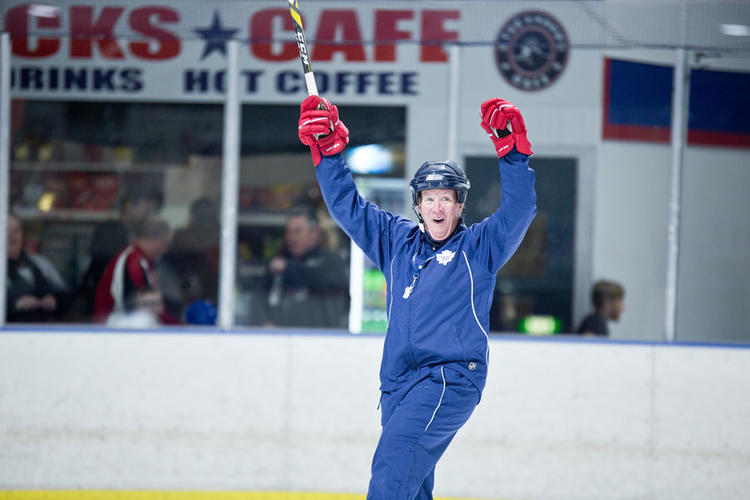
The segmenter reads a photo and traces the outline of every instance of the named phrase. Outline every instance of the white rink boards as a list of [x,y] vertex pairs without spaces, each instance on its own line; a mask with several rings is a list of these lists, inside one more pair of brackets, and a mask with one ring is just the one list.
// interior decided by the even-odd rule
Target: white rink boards
[[[4,331],[0,335],[0,499],[10,490],[247,491],[365,493],[370,463],[378,435],[378,369],[382,338],[330,332],[295,334],[283,330],[224,334],[208,332],[59,332]],[[750,431],[746,425],[750,418],[750,348],[577,341],[531,340],[503,336],[492,339],[490,376],[481,404],[438,464],[435,496],[507,499],[737,499],[750,489]]]

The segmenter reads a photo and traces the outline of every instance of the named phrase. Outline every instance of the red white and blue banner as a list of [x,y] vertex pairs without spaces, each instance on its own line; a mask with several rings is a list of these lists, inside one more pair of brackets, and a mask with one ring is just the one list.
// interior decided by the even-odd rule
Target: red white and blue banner
[[[604,69],[603,138],[666,143],[670,141],[670,129],[673,76],[673,67],[615,59],[606,59]],[[692,145],[709,145],[750,147],[750,73],[696,69],[690,71],[687,142]]]

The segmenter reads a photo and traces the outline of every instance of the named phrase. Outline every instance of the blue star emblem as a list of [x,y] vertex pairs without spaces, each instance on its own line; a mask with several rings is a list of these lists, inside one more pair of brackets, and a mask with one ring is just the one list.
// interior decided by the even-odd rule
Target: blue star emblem
[[219,16],[218,11],[215,10],[213,15],[212,24],[207,28],[197,28],[193,29],[205,42],[204,50],[201,56],[201,61],[213,52],[218,51],[226,57],[226,42],[229,41],[239,29],[225,29],[222,25]]

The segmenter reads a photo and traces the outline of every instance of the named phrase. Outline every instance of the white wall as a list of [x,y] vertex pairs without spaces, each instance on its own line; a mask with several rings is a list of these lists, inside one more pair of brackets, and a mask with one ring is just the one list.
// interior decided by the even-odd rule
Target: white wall
[[728,148],[719,152],[715,148],[691,147],[686,151],[683,181],[683,203],[680,244],[677,332],[679,340],[705,340],[705,332],[710,330],[712,339],[748,341],[746,312],[750,309],[750,261],[748,257],[750,246],[750,219],[746,215],[750,209],[750,165],[748,151]]
[[[379,426],[377,376],[382,338],[339,335],[292,335],[282,331],[264,334],[4,332],[0,336],[0,489],[277,490],[365,493]],[[750,432],[746,424],[750,419],[750,349],[690,347],[569,341],[521,340],[514,338],[493,339],[490,375],[483,400],[438,466],[435,495],[536,500],[682,499],[738,499],[750,488]]]
[[[733,148],[691,147],[686,148],[681,190],[680,247],[678,282],[678,341],[748,341],[744,312],[750,305],[750,269],[746,252],[750,245],[750,220],[740,215],[750,210],[748,150]],[[626,290],[626,310],[619,323],[611,324],[611,337],[621,339],[664,339],[668,207],[670,192],[670,146],[618,141],[605,141],[598,147],[598,163],[595,181],[593,268],[593,279],[612,279],[622,282]]]
[[[677,339],[685,341],[747,341],[748,337],[743,311],[750,307],[750,293],[746,285],[750,279],[747,251],[750,246],[750,220],[736,215],[750,211],[750,197],[746,194],[750,183],[750,153],[744,148],[687,146],[684,153],[681,199],[678,284],[678,312]],[[651,144],[642,142],[599,140],[595,189],[593,245],[593,279],[613,279],[623,283],[626,290],[626,310],[619,323],[611,324],[611,337],[621,339],[641,339],[660,340],[664,338],[668,208],[670,193],[671,150],[669,144]],[[733,71],[750,71],[747,62],[715,54],[697,61],[692,53],[688,59],[692,67]],[[605,56],[673,66],[674,54],[669,51],[609,51]]]
[[664,333],[668,212],[670,173],[670,151],[668,146],[614,141],[602,143],[599,150],[595,190],[593,263],[594,279],[609,279],[621,282],[626,290],[625,309],[620,322],[611,324],[611,337],[627,339],[661,339]]

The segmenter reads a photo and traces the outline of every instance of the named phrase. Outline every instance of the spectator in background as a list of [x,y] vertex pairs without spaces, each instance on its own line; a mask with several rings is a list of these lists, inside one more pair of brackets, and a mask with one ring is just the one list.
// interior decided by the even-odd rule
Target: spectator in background
[[[106,322],[112,313],[120,314],[134,312],[137,308],[137,298],[144,289],[160,290],[154,269],[154,264],[168,249],[172,236],[172,232],[167,222],[158,216],[151,216],[139,225],[133,242],[120,251],[108,264],[97,286],[94,307],[94,320],[98,322]],[[177,323],[175,319],[163,311],[159,319],[164,323]]]
[[24,250],[24,238],[22,224],[17,216],[10,213],[8,217],[7,266],[6,300],[7,322],[42,322],[60,319],[66,311],[71,299],[70,293],[60,274],[49,261],[40,255],[32,254]]
[[109,262],[132,241],[139,228],[147,218],[160,210],[163,201],[162,196],[158,191],[152,189],[132,188],[127,191],[120,201],[119,210],[119,218],[106,221],[98,225],[94,230],[90,244],[90,252],[91,260],[82,280],[79,294],[84,300],[83,308],[85,316],[90,317],[93,313],[97,285]]
[[590,336],[608,336],[609,332],[608,327],[608,321],[618,321],[621,314],[624,309],[624,289],[619,283],[604,280],[596,282],[592,290],[592,301],[595,311],[585,318],[582,322],[577,331],[578,334]]
[[259,309],[261,324],[268,326],[284,326],[341,328],[346,326],[346,316],[348,309],[348,290],[349,286],[347,268],[343,259],[335,253],[321,246],[321,230],[318,219],[312,211],[304,208],[298,208],[291,211],[285,224],[284,247],[281,254],[271,259],[267,266],[265,281],[266,300]]
[[217,300],[220,247],[220,225],[217,206],[211,199],[205,197],[194,200],[190,208],[190,218],[187,226],[176,231],[168,254],[165,259],[175,270],[179,277],[182,296],[184,303],[191,304],[196,301],[206,301],[215,305]]

